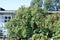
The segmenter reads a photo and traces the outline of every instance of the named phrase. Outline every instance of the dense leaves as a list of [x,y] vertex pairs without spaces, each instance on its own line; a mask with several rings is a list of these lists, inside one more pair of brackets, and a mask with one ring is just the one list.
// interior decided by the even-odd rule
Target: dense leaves
[[[60,14],[56,13],[58,14],[52,14],[54,13],[50,14],[46,12],[48,11],[44,8],[45,9],[40,9],[42,8],[37,5],[34,5],[34,7],[28,7],[30,8],[23,7],[19,8],[19,10],[15,12],[15,15],[13,19],[6,23],[6,27],[8,30],[9,36],[9,40],[13,40],[17,39],[22,40],[20,39],[29,40],[50,40],[51,38],[55,39],[56,38],[60,38],[60,15],[59,17]],[[11,38],[14,37],[14,39]]]
[[[10,36],[19,37],[19,38],[25,38],[28,39],[28,38],[32,37],[33,34],[34,34],[33,32],[36,30],[37,28],[42,27],[41,23],[43,23],[44,20],[43,20],[43,18],[44,17],[43,14],[41,14],[38,10],[40,10],[41,11],[42,9],[40,10],[40,8],[38,6],[35,6],[34,8],[25,8],[25,7],[20,8],[16,13],[15,17],[9,22],[6,23],[6,25],[9,31],[9,34]],[[40,25],[39,25],[40,20],[42,20],[42,22],[40,23]],[[40,17],[40,15],[42,16]],[[20,10],[20,11],[19,11]],[[39,26],[39,27],[38,27]]]

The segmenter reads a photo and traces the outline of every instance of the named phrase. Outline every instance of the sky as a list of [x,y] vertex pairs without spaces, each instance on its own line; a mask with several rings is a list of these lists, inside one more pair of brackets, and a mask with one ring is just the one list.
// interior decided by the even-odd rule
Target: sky
[[0,0],[0,7],[4,8],[6,10],[19,10],[17,9],[23,5],[27,7],[29,7],[31,2],[31,0]]

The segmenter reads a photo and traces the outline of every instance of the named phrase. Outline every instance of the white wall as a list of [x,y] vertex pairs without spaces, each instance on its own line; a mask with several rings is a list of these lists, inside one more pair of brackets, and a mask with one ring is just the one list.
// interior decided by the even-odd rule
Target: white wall
[[[5,16],[9,17],[10,15],[12,20],[12,16],[14,15],[10,14],[2,14],[4,15],[0,15],[0,30],[4,31],[3,32],[3,35],[5,35],[7,36],[8,33],[6,28],[5,30],[5,24],[4,19],[5,21]],[[8,20],[8,19],[7,18],[7,20]]]

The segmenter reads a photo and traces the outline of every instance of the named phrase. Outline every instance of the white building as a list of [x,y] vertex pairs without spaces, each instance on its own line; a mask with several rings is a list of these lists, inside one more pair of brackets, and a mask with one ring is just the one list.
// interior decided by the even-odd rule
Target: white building
[[5,10],[2,8],[0,8],[0,37],[8,36],[7,35],[7,28],[6,30],[4,23],[5,25],[5,21],[6,22],[13,18],[13,13],[16,11],[12,10]]

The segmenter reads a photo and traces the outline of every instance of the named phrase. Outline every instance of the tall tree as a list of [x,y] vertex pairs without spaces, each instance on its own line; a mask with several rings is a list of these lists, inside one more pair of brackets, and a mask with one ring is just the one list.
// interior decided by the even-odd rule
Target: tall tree
[[38,5],[40,7],[42,7],[42,0],[32,0],[31,5],[31,6]]
[[[14,39],[10,39],[10,38],[14,37],[16,38],[13,40],[15,40],[17,38],[19,38],[19,40],[24,39],[25,40],[29,40],[27,39],[32,38],[32,40],[45,40],[43,39],[49,40],[51,38],[56,38],[60,37],[60,27],[59,29],[60,25],[59,22],[60,24],[59,18],[60,18],[58,14],[56,15],[51,15],[53,16],[49,15],[47,15],[49,14],[45,12],[47,11],[40,9],[42,8],[37,5],[32,6],[34,7],[25,8],[27,7],[22,7],[15,13],[15,17],[10,21],[6,23],[6,26],[8,30],[9,34],[9,39],[9,40],[12,40]],[[58,25],[59,25],[59,26],[58,27]]]
[[[23,39],[23,38],[27,40],[31,37],[33,36],[31,35],[35,34],[33,32],[37,29],[39,24],[38,25],[39,20],[42,20],[42,23],[44,21],[43,18],[44,17],[43,14],[40,14],[45,12],[36,5],[32,8],[32,7],[27,8],[23,7],[22,7],[16,12],[15,16],[11,21],[6,23],[6,27],[8,28],[9,36],[9,40],[10,38],[15,37],[15,38],[18,37],[19,39]],[[42,15],[41,17],[39,16]],[[11,40],[12,40],[13,39],[11,39]],[[15,40],[16,39],[14,39],[14,40]]]
[[47,8],[47,11],[49,7],[50,9],[51,0],[32,0],[31,4],[32,8],[34,5],[37,5],[42,8]]
[[60,7],[59,6],[60,3],[59,0],[32,0],[31,5],[32,6],[37,5],[42,8],[45,8],[49,11],[58,11]]

